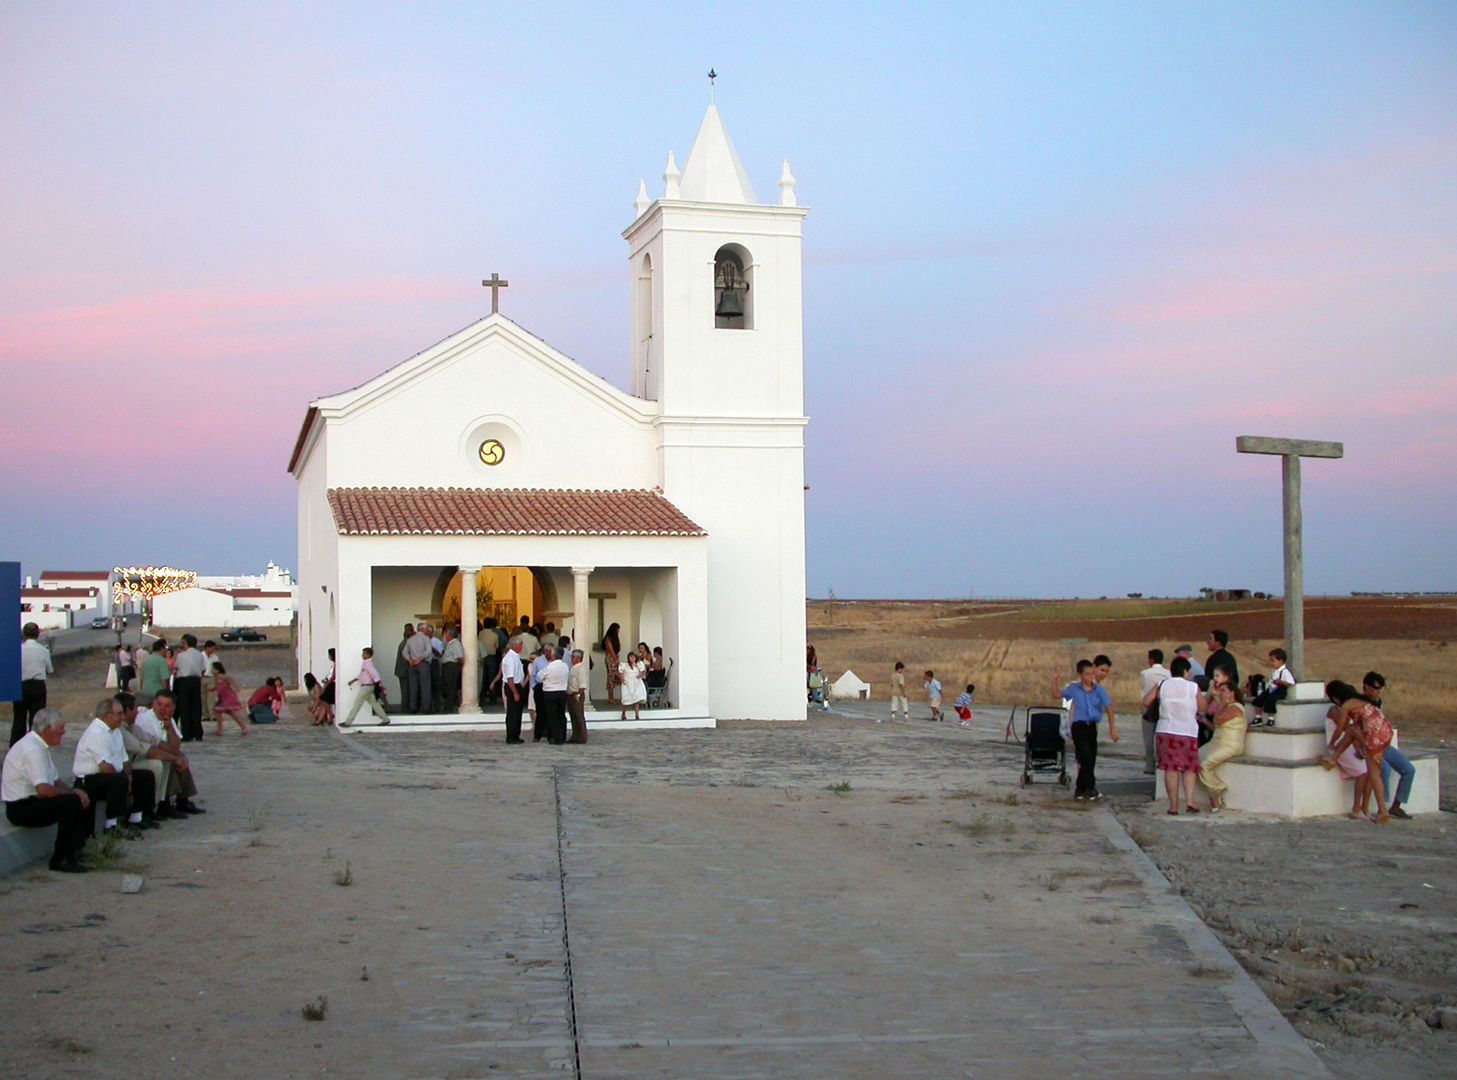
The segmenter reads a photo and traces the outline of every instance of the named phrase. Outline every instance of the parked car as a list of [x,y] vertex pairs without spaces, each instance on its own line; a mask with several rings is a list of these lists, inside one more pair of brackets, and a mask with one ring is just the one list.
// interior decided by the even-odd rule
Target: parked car
[[91,629],[108,629],[110,626],[110,618],[99,616],[91,619],[90,623]]
[[267,635],[254,629],[247,627],[224,631],[221,635],[221,641],[226,642],[258,642],[267,640]]

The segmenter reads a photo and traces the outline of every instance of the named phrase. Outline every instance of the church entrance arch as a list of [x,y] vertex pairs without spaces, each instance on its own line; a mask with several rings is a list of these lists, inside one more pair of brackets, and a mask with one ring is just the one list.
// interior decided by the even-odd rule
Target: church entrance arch
[[[530,617],[533,623],[545,621],[546,613],[558,610],[556,585],[551,574],[541,567],[514,566],[510,567],[483,567],[477,577],[477,621],[493,616],[502,628],[515,627],[523,615]],[[442,569],[435,585],[432,610],[440,612],[447,623],[463,622],[461,609],[462,577],[458,568],[447,567]]]

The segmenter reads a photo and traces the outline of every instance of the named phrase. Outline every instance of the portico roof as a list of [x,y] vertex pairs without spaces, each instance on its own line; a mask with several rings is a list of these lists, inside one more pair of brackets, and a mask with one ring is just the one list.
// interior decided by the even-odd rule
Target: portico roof
[[707,533],[656,490],[623,490],[357,487],[328,489],[327,495],[339,534],[349,536],[384,535],[560,535],[703,536]]

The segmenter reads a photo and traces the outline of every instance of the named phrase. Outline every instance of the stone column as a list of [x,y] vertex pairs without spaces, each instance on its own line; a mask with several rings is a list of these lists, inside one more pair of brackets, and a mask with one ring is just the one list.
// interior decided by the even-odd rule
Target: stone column
[[459,712],[463,714],[479,714],[479,662],[477,628],[477,579],[481,567],[463,565],[459,567],[462,578],[461,601],[461,641],[465,656],[462,667],[461,688],[462,703]]
[[596,567],[574,567],[572,569],[574,589],[574,647],[582,650],[585,658],[590,659],[591,653],[590,604],[588,588],[588,576]]

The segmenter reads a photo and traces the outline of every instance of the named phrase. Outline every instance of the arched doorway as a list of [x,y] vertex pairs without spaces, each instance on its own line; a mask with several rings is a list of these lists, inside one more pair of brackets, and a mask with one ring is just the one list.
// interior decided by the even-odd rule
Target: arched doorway
[[[557,609],[556,587],[552,577],[541,568],[518,567],[483,567],[477,578],[477,621],[493,616],[502,627],[515,627],[523,615],[529,616],[533,622],[541,621],[546,613]],[[447,623],[462,622],[461,609],[462,578],[458,569],[444,568],[435,586],[432,610],[440,612]]]

